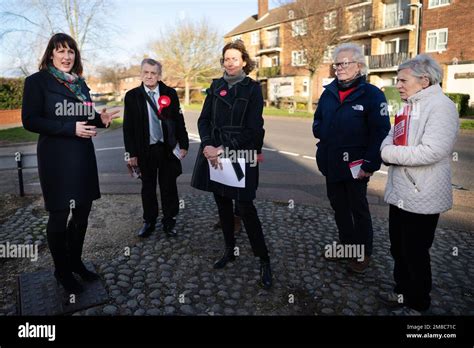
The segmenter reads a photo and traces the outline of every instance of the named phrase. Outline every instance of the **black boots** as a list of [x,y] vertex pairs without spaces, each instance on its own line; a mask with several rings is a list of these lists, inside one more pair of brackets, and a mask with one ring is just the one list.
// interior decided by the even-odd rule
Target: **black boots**
[[57,269],[54,273],[54,275],[58,283],[60,283],[66,291],[70,294],[78,294],[83,292],[84,290],[83,286],[77,281],[71,272],[59,272]]
[[220,269],[224,267],[227,263],[235,260],[234,249],[233,247],[226,247],[226,248],[223,255],[221,259],[217,261],[214,265],[214,269]]
[[94,281],[100,279],[99,275],[87,269],[83,263],[81,259],[82,252],[85,235],[87,226],[83,227],[79,226],[73,222],[72,218],[67,225],[68,244],[69,254],[69,262],[71,271],[77,274],[85,281]]
[[261,260],[260,271],[261,280],[262,286],[266,289],[267,289],[271,288],[272,284],[272,274],[271,270],[270,261],[268,260],[265,261]]

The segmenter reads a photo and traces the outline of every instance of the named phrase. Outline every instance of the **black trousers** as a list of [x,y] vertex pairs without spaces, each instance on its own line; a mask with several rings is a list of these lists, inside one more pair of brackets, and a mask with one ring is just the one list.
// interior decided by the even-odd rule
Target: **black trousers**
[[405,304],[414,309],[420,311],[424,311],[429,308],[431,300],[430,293],[432,286],[432,280],[430,259],[430,255],[429,251],[433,242],[435,232],[439,217],[439,214],[434,214],[426,215],[413,213],[405,211],[393,205],[390,205],[389,212],[389,231],[391,246],[391,253],[394,259],[394,274],[395,286],[394,291],[399,294],[403,294]]
[[163,226],[174,227],[175,223],[175,218],[179,212],[179,201],[176,180],[175,166],[170,164],[170,160],[166,151],[165,145],[161,143],[150,145],[150,150],[147,157],[138,159],[138,163],[141,171],[142,185],[141,193],[143,210],[143,218],[145,222],[151,223],[155,223],[159,213],[159,209],[156,191],[157,185],[157,179],[159,185],[163,215],[162,222]]
[[[254,255],[259,257],[265,261],[269,260],[268,251],[265,242],[260,220],[257,214],[257,211],[252,201],[247,201],[235,200],[236,207],[237,206],[251,245]],[[214,194],[214,198],[218,208],[219,216],[222,226],[226,248],[235,248],[234,222],[233,199]]]
[[[84,240],[88,224],[88,217],[91,210],[92,202],[70,209],[50,211],[47,226],[47,239],[56,270],[60,275],[71,272],[74,269],[80,267],[81,262],[81,258]],[[72,217],[68,224],[68,218],[71,211]]]
[[367,192],[368,178],[360,180],[349,180],[332,183],[326,180],[327,193],[331,206],[335,213],[335,219],[339,234],[339,241],[343,244],[357,244],[364,245],[365,255],[371,257],[373,245],[373,232],[371,216],[367,199]]

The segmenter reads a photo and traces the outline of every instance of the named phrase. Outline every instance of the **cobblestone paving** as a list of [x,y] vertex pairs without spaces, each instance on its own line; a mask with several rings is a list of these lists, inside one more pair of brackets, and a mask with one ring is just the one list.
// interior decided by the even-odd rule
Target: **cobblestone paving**
[[[236,233],[240,256],[222,270],[213,270],[212,265],[221,255],[223,247],[222,232],[211,229],[216,217],[215,203],[210,195],[184,195],[185,206],[180,213],[177,226],[179,234],[177,238],[166,238],[159,225],[151,236],[130,246],[130,253],[110,260],[94,261],[110,295],[110,300],[107,304],[75,313],[74,315],[388,315],[391,311],[375,299],[378,292],[393,289],[392,275],[393,263],[389,250],[388,220],[374,218],[374,251],[369,269],[363,276],[346,271],[347,261],[325,261],[322,256],[325,246],[336,240],[337,232],[331,210],[296,204],[292,210],[284,203],[257,200],[256,204],[263,226],[270,252],[274,277],[274,287],[267,292],[259,286],[259,260],[253,256],[246,232]],[[432,306],[428,315],[474,315],[473,281],[474,277],[474,232],[438,228],[431,252],[433,277]],[[19,210],[0,226],[0,243],[43,243],[42,253],[48,252],[44,246],[46,215],[35,213],[30,206]],[[1,315],[16,315],[16,308],[14,304],[0,308]],[[457,248],[458,256],[453,256],[453,248]]]

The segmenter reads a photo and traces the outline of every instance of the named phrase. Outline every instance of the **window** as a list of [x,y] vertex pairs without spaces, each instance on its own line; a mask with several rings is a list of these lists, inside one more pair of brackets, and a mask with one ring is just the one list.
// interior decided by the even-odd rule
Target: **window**
[[368,56],[371,55],[371,48],[370,41],[369,43],[365,43],[361,45],[364,53],[364,56]]
[[292,66],[302,66],[306,64],[307,62],[305,55],[305,52],[302,50],[298,50],[300,51],[292,51]]
[[277,29],[273,30],[269,30],[268,33],[267,37],[268,39],[268,47],[271,48],[275,47],[279,47],[279,30]]
[[232,42],[234,42],[238,40],[242,40],[242,39],[241,35],[237,35],[232,37]]
[[259,32],[257,30],[256,32],[252,32],[251,35],[251,45],[258,45],[260,40],[259,36]]
[[428,8],[432,8],[436,7],[445,6],[450,4],[450,0],[429,0],[429,3]]
[[302,94],[305,96],[307,96],[309,91],[309,80],[307,79],[306,78],[303,82],[303,89]]
[[288,19],[294,19],[294,12],[293,10],[289,10],[288,13]]
[[392,40],[384,43],[384,53],[387,54],[395,53],[397,51],[396,48],[397,44],[396,40]]
[[335,47],[333,44],[332,46],[328,46],[326,50],[324,51],[323,62],[326,63],[330,63],[332,61],[332,57],[334,52]]
[[336,27],[336,21],[337,13],[336,11],[332,11],[324,16],[324,29],[327,30],[335,29]]
[[292,35],[293,37],[298,36],[302,36],[307,34],[307,24],[306,20],[297,20],[293,22],[292,23]]
[[274,66],[279,66],[279,57],[277,56],[272,56],[271,59],[271,64],[272,68]]
[[427,32],[426,51],[428,52],[432,52],[443,51],[447,49],[448,34],[448,30],[449,29],[445,28],[444,29],[432,30]]
[[399,52],[408,52],[408,39],[400,39],[399,44]]

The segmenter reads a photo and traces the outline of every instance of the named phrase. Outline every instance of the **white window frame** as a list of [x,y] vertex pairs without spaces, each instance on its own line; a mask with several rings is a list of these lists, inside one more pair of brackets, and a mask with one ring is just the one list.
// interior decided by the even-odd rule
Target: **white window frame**
[[[442,29],[438,29],[427,31],[426,36],[426,52],[442,52],[447,50],[448,40],[448,28],[440,28]],[[436,37],[436,47],[434,48],[430,48],[428,44],[429,44],[429,39],[434,37],[435,39]],[[446,34],[446,41],[443,43],[439,43],[440,33],[442,33],[445,32]],[[440,48],[440,45],[444,45],[445,46]]]
[[231,42],[235,42],[237,40],[242,40],[242,35],[235,35],[237,36],[233,36],[231,40],[233,41]]
[[259,45],[260,42],[259,31],[255,31],[251,33],[251,45]]
[[451,4],[451,0],[429,0],[428,5],[428,9],[442,7],[447,6]]
[[336,46],[334,45],[330,45],[325,49],[323,57],[323,63],[330,63],[332,62],[334,50]]
[[295,50],[293,51],[292,52],[292,66],[303,66],[307,64],[307,60],[305,56],[305,51],[303,50]]
[[336,28],[337,11],[332,11],[324,15],[324,29],[327,30],[331,30]]
[[292,20],[293,18],[294,20],[295,15],[293,10],[289,10],[288,13],[288,19]]
[[306,19],[299,19],[301,20],[296,20],[291,23],[292,27],[292,37],[301,36],[303,36],[307,34],[307,23]]
[[309,94],[309,78],[305,78],[302,83],[302,96],[308,96]]

